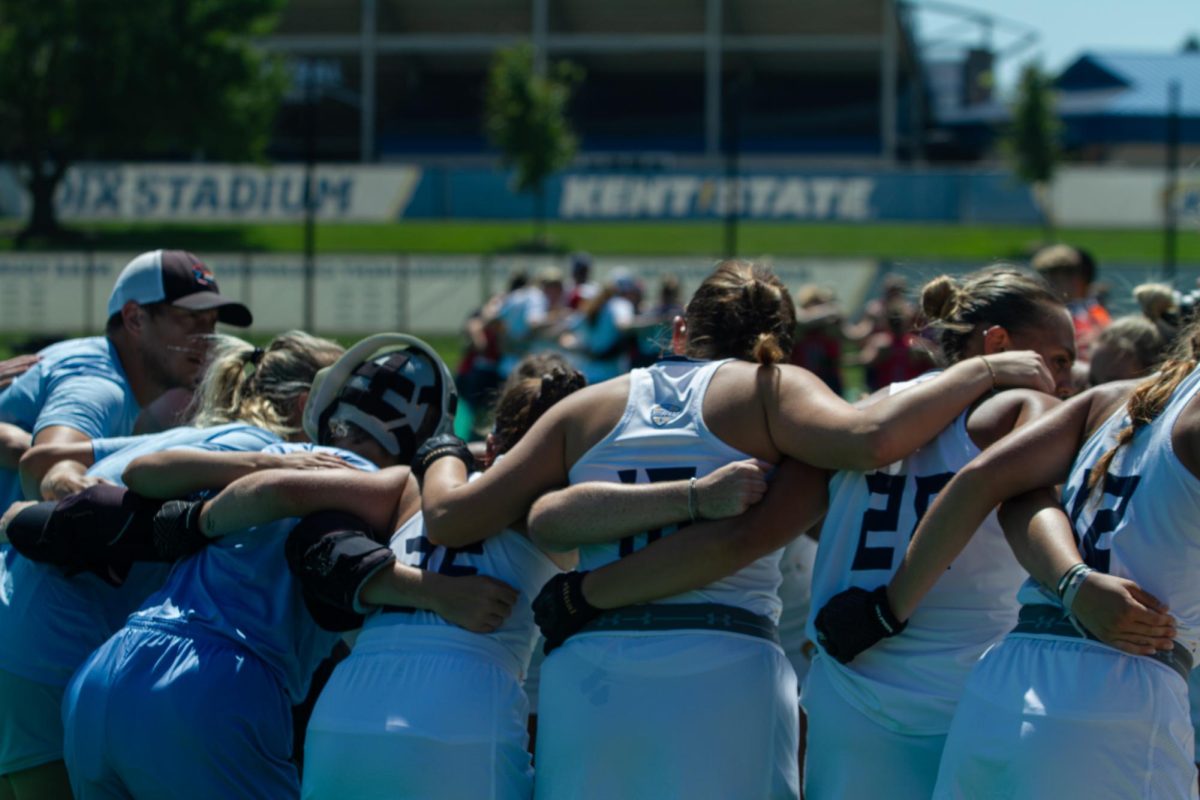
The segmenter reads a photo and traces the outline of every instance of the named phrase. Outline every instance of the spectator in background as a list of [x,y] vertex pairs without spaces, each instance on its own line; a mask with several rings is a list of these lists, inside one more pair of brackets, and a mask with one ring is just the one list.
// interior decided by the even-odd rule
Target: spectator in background
[[547,267],[538,272],[536,286],[523,285],[510,292],[501,303],[497,316],[502,325],[501,352],[499,367],[501,377],[507,376],[521,359],[530,352],[550,347],[567,314],[561,269]]
[[826,288],[810,284],[801,287],[796,294],[797,306],[797,332],[791,354],[790,363],[813,372],[838,395],[843,395],[843,383],[841,370],[843,334],[842,330],[843,314],[833,292]]
[[455,429],[460,437],[469,440],[473,438],[475,418],[479,410],[487,408],[500,383],[499,363],[501,358],[500,343],[502,327],[496,316],[487,314],[489,307],[485,306],[470,315],[464,322],[463,329],[464,346],[455,377],[461,403],[455,419]]
[[1089,294],[1090,288],[1097,278],[1097,265],[1089,252],[1064,244],[1057,244],[1039,250],[1033,257],[1031,264],[1064,298],[1075,324],[1078,355],[1079,359],[1090,360],[1091,348],[1099,334],[1112,321],[1109,313],[1097,299]]
[[863,315],[857,323],[845,327],[844,331],[847,338],[857,342],[865,341],[871,334],[887,332],[891,329],[890,317],[900,316],[902,327],[906,330],[913,330],[917,317],[917,310],[909,298],[908,284],[904,277],[895,273],[888,273],[882,279],[882,295],[867,302],[864,307]]
[[640,296],[640,288],[634,275],[627,268],[619,267],[610,272],[602,291],[584,306],[573,330],[561,339],[561,345],[577,354],[581,370],[590,385],[618,376],[629,369],[629,346],[636,314],[635,300]]
[[571,255],[571,267],[572,283],[571,288],[567,295],[566,306],[573,310],[578,310],[589,301],[597,295],[600,289],[598,285],[590,281],[590,275],[592,264],[592,258],[590,254],[585,252],[578,252]]
[[1140,314],[1127,315],[1116,319],[1101,332],[1093,344],[1092,357],[1089,367],[1089,383],[1093,386],[1113,381],[1144,377],[1157,368],[1166,357],[1179,330],[1180,312],[1176,294],[1169,286],[1162,284],[1142,284],[1134,289],[1133,294],[1141,310]]
[[680,283],[676,275],[666,274],[660,278],[658,302],[636,318],[635,323],[637,330],[637,350],[632,364],[633,368],[649,366],[661,358],[670,348],[672,321],[678,316],[683,316],[685,309],[680,300]]
[[864,343],[858,357],[858,363],[865,367],[867,387],[872,392],[891,384],[911,380],[933,367],[933,360],[926,344],[912,329],[913,321],[909,313],[910,309],[904,305],[896,304],[888,308],[885,318],[886,329],[871,334]]

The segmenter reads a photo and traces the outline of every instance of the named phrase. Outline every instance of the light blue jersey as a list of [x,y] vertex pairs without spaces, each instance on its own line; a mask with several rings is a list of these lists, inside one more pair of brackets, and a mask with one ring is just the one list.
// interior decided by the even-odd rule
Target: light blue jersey
[[[12,550],[0,560],[0,669],[40,683],[63,686],[89,653],[122,626],[126,618],[164,581],[170,565],[146,563],[135,564],[124,584],[116,589],[89,572],[67,577],[56,567],[30,561]],[[147,436],[94,440],[93,448],[98,460],[87,473],[122,486],[122,474],[130,462],[143,455],[179,447],[225,451],[259,451],[280,441],[276,435],[249,425],[236,423],[206,428],[183,427]]]
[[[163,632],[200,641],[226,641],[253,653],[268,667],[294,706],[306,697],[313,672],[321,660],[329,655],[340,635],[320,628],[306,608],[298,583],[290,571],[284,554],[286,539],[299,520],[288,518],[228,535],[195,555],[174,565],[165,585],[128,619],[128,628]],[[377,471],[375,465],[350,452],[308,444],[280,444],[265,448],[264,452],[285,453],[303,449],[333,453],[363,471]]]
[[[0,395],[0,421],[16,425],[36,436],[43,428],[63,426],[80,432],[91,438],[126,436],[131,433],[140,410],[113,344],[103,336],[69,340],[53,345],[40,352],[42,359]],[[15,470],[0,470],[0,510],[21,498],[19,480]]]

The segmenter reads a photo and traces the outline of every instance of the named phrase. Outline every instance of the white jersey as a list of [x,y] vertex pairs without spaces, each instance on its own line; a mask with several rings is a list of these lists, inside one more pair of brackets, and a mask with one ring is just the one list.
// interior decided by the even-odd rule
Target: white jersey
[[[1093,434],[1078,453],[1062,496],[1062,505],[1071,518],[1083,558],[1093,569],[1132,580],[1167,605],[1177,624],[1177,640],[1195,656],[1200,645],[1200,590],[1195,576],[1200,575],[1200,480],[1179,461],[1171,442],[1172,430],[1181,412],[1200,390],[1200,370],[1194,370],[1177,388],[1158,418],[1118,451],[1100,487],[1088,489],[1090,470],[1115,444],[1119,431],[1130,423],[1124,405]],[[1051,594],[1030,579],[1020,591],[1022,603],[1058,603]]]
[[[993,511],[913,614],[903,635],[885,639],[844,665],[828,658],[830,678],[849,702],[883,726],[900,734],[946,734],[966,677],[983,651],[1015,626],[1017,610],[1016,593],[1025,575],[1009,548]],[[870,473],[838,472],[831,481],[829,510],[822,531],[814,570],[809,637],[816,642],[813,620],[830,597],[850,587],[873,589],[888,582],[901,562],[912,535],[934,498],[956,473],[980,452],[968,433],[966,411],[932,441],[904,459]],[[931,374],[890,387],[893,393],[930,378]]]
[[404,613],[374,612],[366,621],[358,642],[370,641],[375,635],[373,630],[396,625],[435,626],[449,630],[450,635],[460,635],[463,642],[478,645],[500,653],[519,681],[524,678],[538,633],[533,618],[531,603],[546,582],[561,570],[525,536],[509,529],[462,549],[434,545],[427,537],[422,513],[418,512],[394,533],[389,545],[400,561],[411,566],[451,576],[486,575],[502,581],[519,590],[520,594],[511,614],[500,628],[489,634],[476,634],[457,627],[431,611],[419,610]]
[[[702,403],[713,375],[725,361],[702,362],[673,357],[648,368],[630,372],[629,396],[623,416],[610,433],[586,452],[569,471],[570,484],[594,481],[637,483],[682,480],[705,475],[728,463],[751,457],[718,439],[703,422]],[[758,559],[740,571],[697,590],[658,601],[664,603],[691,603],[710,602],[736,606],[778,621],[781,607],[778,597],[780,550]],[[593,570],[613,562],[678,529],[676,525],[607,543],[579,547],[580,570]]]

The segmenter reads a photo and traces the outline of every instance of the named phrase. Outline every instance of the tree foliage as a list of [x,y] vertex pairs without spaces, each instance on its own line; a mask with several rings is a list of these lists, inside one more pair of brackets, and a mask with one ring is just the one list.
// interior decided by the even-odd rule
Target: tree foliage
[[1011,157],[1014,171],[1020,179],[1031,186],[1034,198],[1041,212],[1044,231],[1047,241],[1053,238],[1054,218],[1049,187],[1060,157],[1060,123],[1055,112],[1051,82],[1036,64],[1028,64],[1023,68],[1012,114],[1012,123],[1005,143]]
[[1032,184],[1045,184],[1053,178],[1060,154],[1059,142],[1060,124],[1055,113],[1051,83],[1037,65],[1031,64],[1024,67],[1021,75],[1008,142],[1012,154],[1014,170],[1023,181]]
[[261,157],[286,80],[280,63],[254,46],[251,40],[272,30],[283,0],[0,0],[0,152],[20,164],[35,205],[27,231],[52,235],[57,229],[52,200],[55,188],[70,164],[81,160],[189,157],[198,154],[223,160]]
[[574,87],[582,77],[582,69],[569,62],[558,62],[539,75],[535,66],[535,54],[531,45],[524,44],[498,51],[488,75],[485,109],[485,129],[490,141],[500,150],[503,165],[515,169],[515,186],[518,191],[534,193],[538,198],[538,216],[539,228],[544,217],[543,198],[545,181],[551,175],[569,164],[577,151],[578,140],[569,123],[566,112]]

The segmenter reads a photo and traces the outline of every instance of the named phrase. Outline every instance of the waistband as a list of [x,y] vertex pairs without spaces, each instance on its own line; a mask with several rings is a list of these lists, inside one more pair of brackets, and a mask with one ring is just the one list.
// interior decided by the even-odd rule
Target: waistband
[[[1084,628],[1073,623],[1060,607],[1048,605],[1023,605],[1019,611],[1018,622],[1012,633],[1054,636],[1101,641]],[[1187,683],[1193,663],[1192,655],[1183,645],[1176,641],[1171,651],[1157,651],[1149,657],[1176,671]]]
[[582,628],[578,633],[601,633],[615,631],[711,630],[745,635],[780,644],[777,626],[770,619],[738,607],[715,603],[673,604],[644,604],[628,606],[603,612]]
[[409,622],[403,615],[374,615],[368,619],[353,648],[355,654],[411,652],[437,649],[458,651],[495,662],[519,680],[523,679],[525,666],[517,655],[492,635],[476,633],[448,624],[432,625]]

